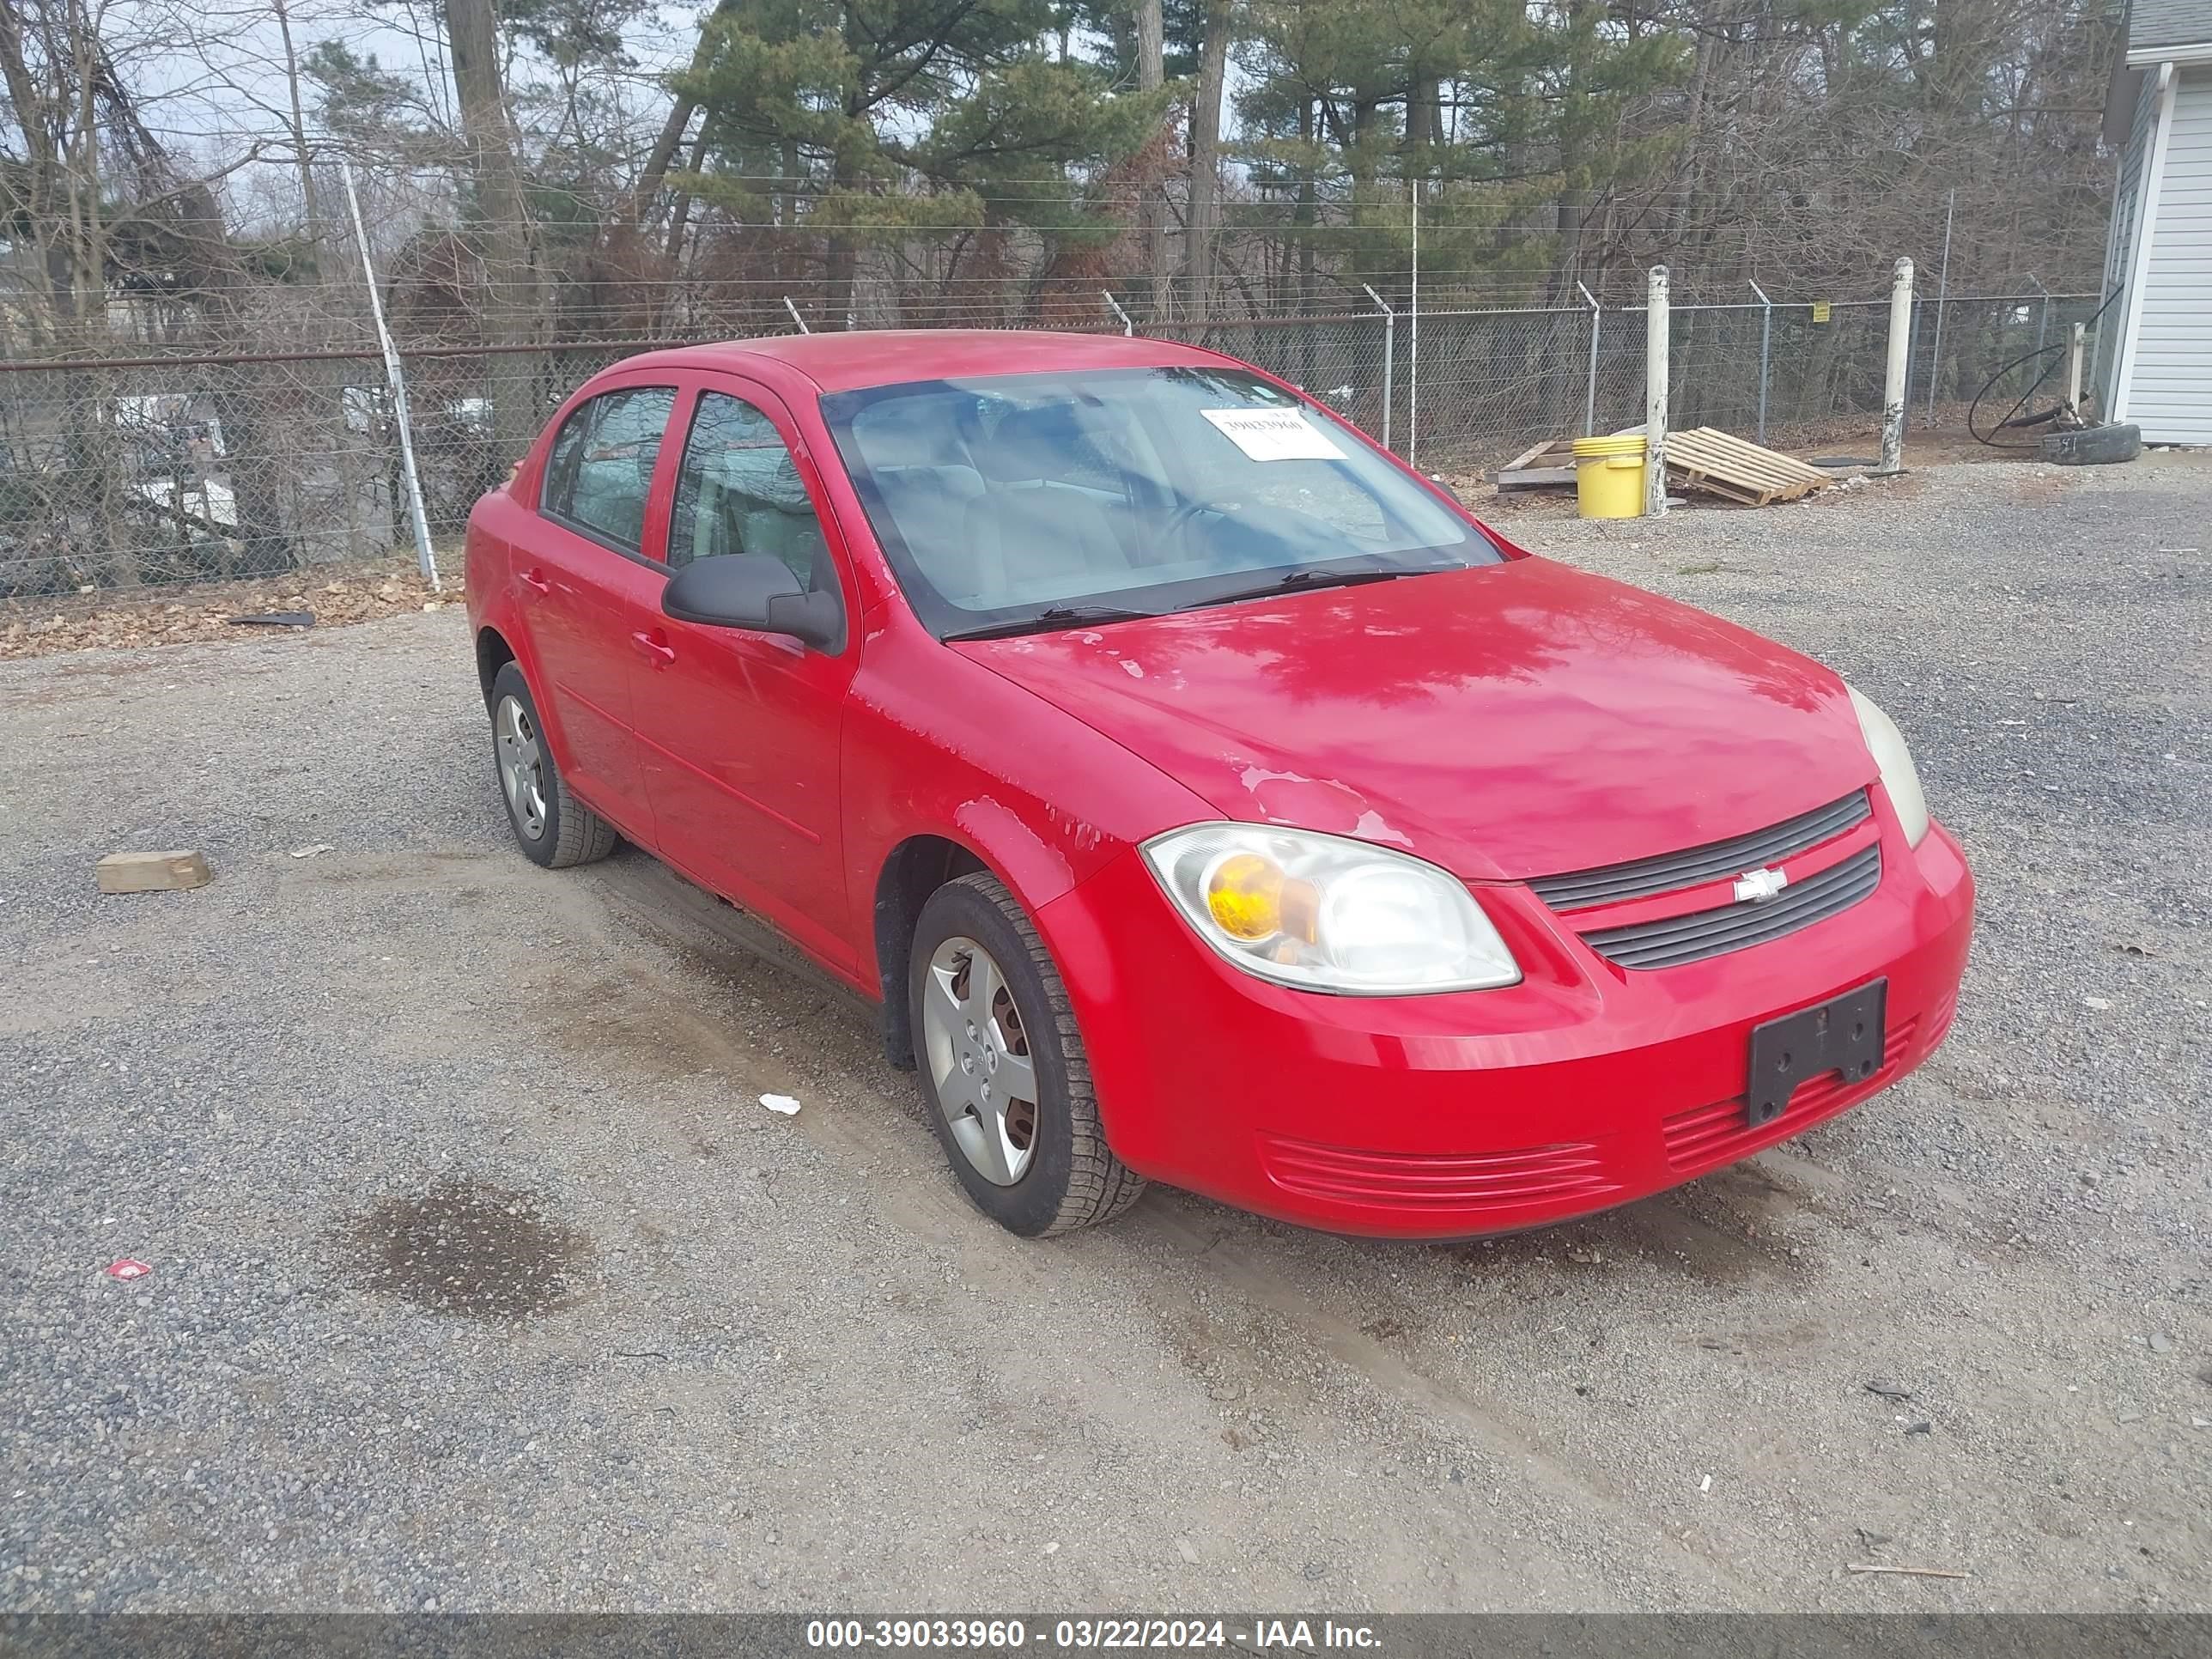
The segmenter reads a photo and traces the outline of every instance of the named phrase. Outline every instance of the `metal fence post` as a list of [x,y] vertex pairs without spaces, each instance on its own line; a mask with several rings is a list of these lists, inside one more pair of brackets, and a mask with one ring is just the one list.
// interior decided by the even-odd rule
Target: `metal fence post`
[[1663,517],[1666,508],[1665,450],[1668,417],[1668,337],[1669,273],[1666,264],[1651,266],[1648,281],[1646,362],[1646,465],[1644,513],[1646,517]]
[[1907,362],[1913,327],[1913,267],[1911,258],[1900,257],[1896,262],[1893,280],[1879,471],[1885,476],[1902,471],[1902,438],[1905,416]]
[[2037,348],[2040,352],[2045,345],[2052,295],[2034,272],[2028,272],[2028,280],[2035,284],[2042,297],[2039,325]]
[[1590,310],[1591,319],[1585,402],[1584,435],[1595,435],[1595,398],[1598,369],[1601,307],[1583,283],[1577,280],[1577,290]]
[[799,331],[803,335],[811,333],[791,296],[787,295],[783,296],[786,307]]
[[1394,399],[1394,358],[1395,313],[1381,297],[1371,285],[1362,283],[1365,293],[1385,318],[1385,331],[1382,373],[1383,386],[1381,441],[1386,451],[1391,448],[1392,406]]
[[1939,293],[1936,303],[1929,378],[1927,415],[1928,424],[1932,428],[1936,423],[1936,402],[1941,379],[1941,352],[1946,296],[1948,293],[1948,269],[1952,238],[1953,213],[1955,206],[1955,191],[1954,188],[1948,199],[1945,234],[1939,276]]
[[1102,296],[1107,307],[1120,322],[1125,337],[1133,336],[1133,324],[1129,316],[1118,303],[1109,291],[1102,290]]
[[1748,283],[1762,305],[1762,319],[1756,441],[1763,446],[1765,441],[1767,427],[1771,353],[1771,336],[1772,302],[1755,280]]
[[1411,209],[1410,366],[1409,403],[1407,460],[1409,465],[1417,465],[1419,374],[1419,210],[1420,180],[1416,177],[1411,186]]
[[392,395],[394,416],[398,424],[404,477],[408,495],[410,521],[418,555],[418,568],[437,593],[443,592],[428,531],[412,441],[411,422],[401,360],[386,322],[367,234],[349,161],[341,160],[341,175],[357,239],[375,329],[380,341]]

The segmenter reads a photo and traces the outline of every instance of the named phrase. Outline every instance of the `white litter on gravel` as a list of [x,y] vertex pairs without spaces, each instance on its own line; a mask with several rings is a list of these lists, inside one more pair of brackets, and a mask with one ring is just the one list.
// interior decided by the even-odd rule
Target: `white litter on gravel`
[[770,1093],[759,1096],[760,1103],[769,1110],[787,1115],[796,1115],[800,1109],[800,1103],[795,1098],[784,1095]]

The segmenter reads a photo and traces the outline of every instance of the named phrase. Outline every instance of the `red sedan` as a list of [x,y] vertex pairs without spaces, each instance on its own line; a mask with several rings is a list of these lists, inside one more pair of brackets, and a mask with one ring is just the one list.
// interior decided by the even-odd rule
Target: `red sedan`
[[952,331],[837,334],[690,348],[633,357],[586,383],[469,524],[467,592],[500,780],[521,850],[552,867],[604,856],[622,836],[770,924],[873,1002],[893,1061],[913,1066],[956,1176],[986,1213],[1033,1237],[1112,1218],[1154,1178],[1281,1218],[1346,1232],[1456,1237],[1550,1222],[1640,1198],[1798,1133],[1894,1082],[1942,1041],[1969,949],[1973,884],[1957,844],[1929,815],[1905,744],[1880,709],[1820,665],[1703,612],[1528,554],[1294,388],[1224,356],[1168,342]]

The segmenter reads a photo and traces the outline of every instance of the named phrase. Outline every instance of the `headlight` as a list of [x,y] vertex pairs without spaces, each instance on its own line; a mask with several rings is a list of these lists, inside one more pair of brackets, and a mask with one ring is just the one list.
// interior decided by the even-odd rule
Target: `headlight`
[[1928,833],[1929,819],[1924,795],[1906,744],[1896,726],[1879,707],[1856,689],[1846,686],[1863,733],[1910,844],[1917,847]]
[[1510,951],[1463,884],[1437,866],[1368,843],[1310,832],[1225,823],[1193,825],[1161,835],[1143,846],[1145,858],[1170,899],[1206,942],[1234,964],[1256,975],[1310,990],[1376,995],[1488,988],[1516,983],[1522,976]]

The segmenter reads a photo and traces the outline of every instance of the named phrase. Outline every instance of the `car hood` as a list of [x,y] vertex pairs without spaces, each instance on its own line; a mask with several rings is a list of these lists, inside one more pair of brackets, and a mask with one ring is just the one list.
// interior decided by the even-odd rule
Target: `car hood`
[[1095,628],[956,646],[1158,767],[1231,818],[1293,825],[1403,848],[1470,879],[1516,879],[1595,867],[1758,830],[1871,782],[1875,770],[1839,678],[1815,662],[1721,619],[1628,586],[1533,556],[1496,565],[1237,604]]

